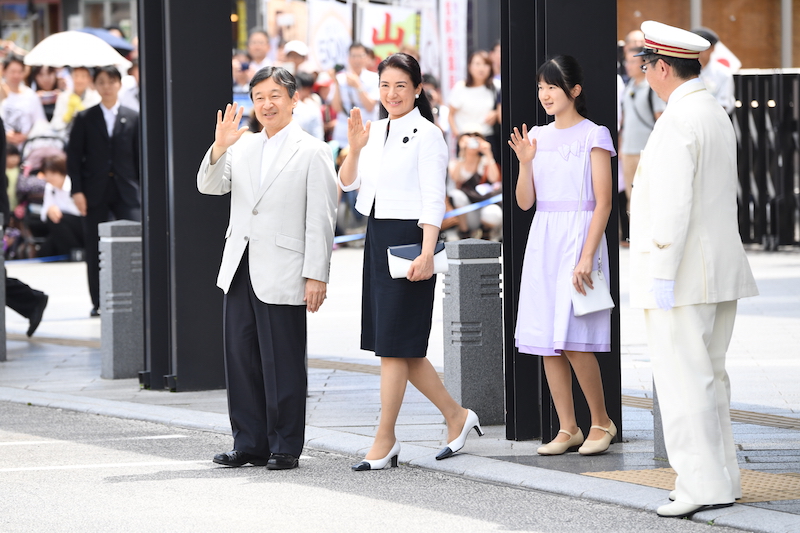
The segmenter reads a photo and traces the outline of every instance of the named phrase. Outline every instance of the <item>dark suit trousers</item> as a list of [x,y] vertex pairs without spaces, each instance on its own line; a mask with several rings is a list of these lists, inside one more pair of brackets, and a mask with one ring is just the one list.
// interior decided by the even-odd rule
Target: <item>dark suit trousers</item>
[[19,280],[12,278],[5,277],[6,305],[10,308],[26,318],[30,318],[44,293],[34,289]]
[[249,274],[248,250],[246,250],[224,301],[224,340],[226,379],[230,418],[234,437],[234,449],[265,458],[271,453],[287,453],[299,458],[304,443],[307,379],[305,363],[307,341],[306,306],[266,304],[258,299],[254,293]]
[[100,308],[99,267],[99,224],[113,220],[122,220],[141,221],[141,207],[128,205],[121,200],[114,182],[110,180],[106,192],[106,201],[98,205],[87,207],[87,214],[83,219],[84,240],[86,249],[86,257],[88,284],[93,307]]

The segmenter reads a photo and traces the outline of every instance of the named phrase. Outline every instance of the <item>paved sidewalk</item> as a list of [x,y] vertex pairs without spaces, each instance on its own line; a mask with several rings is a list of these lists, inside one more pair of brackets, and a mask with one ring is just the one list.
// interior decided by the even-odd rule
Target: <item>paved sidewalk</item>
[[[172,393],[140,390],[136,380],[100,380],[99,320],[88,318],[89,304],[83,264],[9,264],[7,273],[51,294],[50,304],[33,341],[22,340],[28,323],[7,309],[8,362],[0,364],[0,401],[14,401],[152,421],[225,433],[230,432],[224,391]],[[763,296],[741,301],[728,364],[733,386],[733,408],[787,421],[793,430],[737,421],[733,426],[742,468],[773,473],[800,473],[800,408],[798,343],[800,332],[800,253],[794,251],[772,254],[753,251],[749,255]],[[402,462],[462,476],[650,510],[666,502],[665,490],[581,475],[588,472],[661,468],[668,466],[652,460],[652,414],[647,408],[623,407],[624,443],[613,445],[609,453],[591,458],[572,454],[559,457],[541,457],[535,454],[539,441],[515,442],[505,440],[503,426],[489,427],[485,438],[470,437],[462,454],[440,463],[433,459],[446,440],[444,420],[430,403],[410,386],[398,423]],[[307,435],[308,446],[361,457],[371,443],[379,416],[377,358],[358,349],[361,250],[345,248],[335,251],[329,297],[321,312],[309,317],[309,391]],[[741,505],[697,514],[694,520],[754,531],[785,532],[800,531],[800,499]],[[651,397],[651,378],[640,313],[628,309],[626,292],[621,297],[623,360],[623,395],[642,398]],[[437,302],[429,356],[436,367],[442,368],[441,301]],[[37,341],[48,336],[61,344]],[[625,252],[620,265],[627,267]]]

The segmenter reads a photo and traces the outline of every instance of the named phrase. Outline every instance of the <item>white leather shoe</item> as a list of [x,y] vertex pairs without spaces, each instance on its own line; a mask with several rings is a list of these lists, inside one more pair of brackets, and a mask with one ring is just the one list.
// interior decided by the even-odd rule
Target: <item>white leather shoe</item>
[[466,420],[459,437],[448,443],[448,445],[440,451],[440,453],[436,456],[436,460],[442,460],[450,457],[464,447],[469,431],[474,428],[476,432],[479,436],[483,436],[484,433],[480,425],[478,417],[476,413],[469,408]]
[[675,501],[671,503],[657,508],[657,513],[660,517],[683,518],[690,517],[696,513],[707,510],[723,508],[732,506],[734,503],[701,505]]
[[582,455],[593,455],[605,452],[609,447],[612,440],[617,435],[617,429],[612,420],[607,428],[594,425],[591,428],[603,430],[606,434],[598,440],[586,440],[583,445],[577,451]]
[[677,490],[673,490],[671,492],[670,490],[669,497],[668,495],[669,500],[674,502],[676,499]]
[[569,449],[577,447],[584,443],[584,436],[581,429],[579,427],[576,433],[572,434],[567,431],[562,429],[557,433],[564,433],[570,437],[567,441],[561,442],[556,442],[552,441],[546,445],[541,446],[537,450],[538,455],[561,455],[568,451]]
[[398,467],[398,457],[400,449],[400,445],[399,441],[396,441],[389,453],[386,457],[376,460],[368,460],[366,459],[352,466],[352,470],[357,471],[379,470],[387,467],[390,463],[392,467]]

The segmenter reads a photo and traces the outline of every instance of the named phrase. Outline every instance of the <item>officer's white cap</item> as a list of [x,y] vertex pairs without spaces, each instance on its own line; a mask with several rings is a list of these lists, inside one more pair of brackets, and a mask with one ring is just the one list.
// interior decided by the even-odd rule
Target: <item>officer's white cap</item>
[[655,54],[672,57],[690,59],[697,59],[700,52],[708,49],[711,45],[709,41],[694,33],[655,21],[646,21],[641,24],[641,29],[645,36],[644,51],[638,55]]

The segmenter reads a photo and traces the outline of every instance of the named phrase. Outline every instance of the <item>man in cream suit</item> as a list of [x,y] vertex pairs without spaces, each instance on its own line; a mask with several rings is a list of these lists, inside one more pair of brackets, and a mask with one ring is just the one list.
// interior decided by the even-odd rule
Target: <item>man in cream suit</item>
[[200,193],[218,195],[231,193],[231,214],[217,284],[224,292],[224,347],[229,410],[234,440],[234,450],[216,455],[213,462],[229,466],[266,465],[270,470],[296,468],[304,442],[306,391],[306,312],[316,312],[325,300],[335,224],[336,181],[330,149],[324,143],[305,133],[291,118],[298,99],[294,77],[282,68],[266,67],[258,71],[249,85],[257,119],[265,127],[262,133],[241,137],[247,128],[239,128],[243,110],[229,103],[224,114],[218,110],[214,143],[205,155],[196,179]]
[[705,39],[689,32],[648,20],[642,24],[646,44],[642,54],[648,83],[668,105],[649,138],[635,176],[631,202],[631,306],[644,309],[652,368],[663,421],[665,442],[670,463],[678,475],[672,503],[658,508],[660,517],[686,517],[705,509],[730,506],[742,493],[730,419],[730,384],[725,368],[725,357],[732,333],[738,298],[757,295],[757,289],[738,232],[736,143],[733,129],[728,116],[699,79],[698,53],[710,45]]

